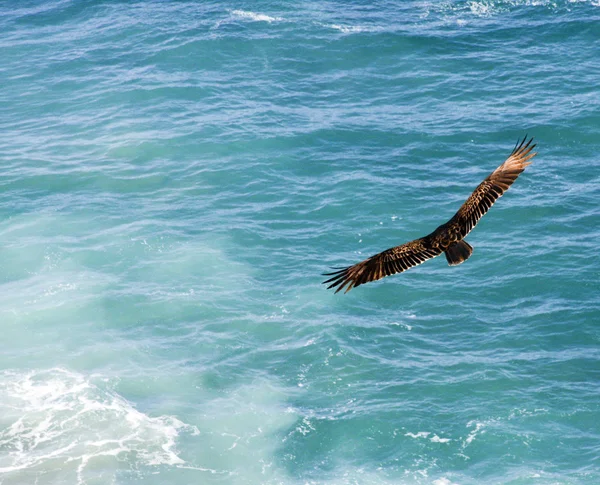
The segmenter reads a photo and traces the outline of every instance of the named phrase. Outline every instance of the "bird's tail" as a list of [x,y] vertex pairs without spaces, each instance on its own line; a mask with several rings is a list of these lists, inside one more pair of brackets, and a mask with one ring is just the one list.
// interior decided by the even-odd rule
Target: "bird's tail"
[[445,255],[449,265],[453,266],[461,264],[469,258],[473,252],[473,248],[466,241],[462,240],[452,245],[445,251]]

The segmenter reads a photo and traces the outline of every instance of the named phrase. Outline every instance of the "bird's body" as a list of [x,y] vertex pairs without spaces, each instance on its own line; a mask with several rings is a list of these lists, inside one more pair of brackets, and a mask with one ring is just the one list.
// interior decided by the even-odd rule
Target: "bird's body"
[[518,142],[508,159],[493,172],[477,187],[453,217],[447,222],[436,229],[429,235],[389,249],[373,256],[357,264],[326,274],[332,277],[323,283],[330,283],[329,288],[337,287],[336,293],[344,288],[346,292],[356,286],[404,271],[438,255],[445,253],[449,265],[459,265],[471,256],[473,249],[464,239],[494,203],[512,184],[536,154],[533,150],[532,139],[527,142],[525,137],[520,143]]

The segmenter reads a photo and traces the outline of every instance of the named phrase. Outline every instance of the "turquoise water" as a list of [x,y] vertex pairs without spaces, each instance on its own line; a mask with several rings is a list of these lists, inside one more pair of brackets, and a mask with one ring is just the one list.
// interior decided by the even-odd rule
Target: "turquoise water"
[[[433,484],[600,484],[600,208],[600,5],[597,0],[340,2],[336,1],[112,2],[63,0],[0,2],[0,322],[0,484]],[[324,289],[322,273],[426,234],[451,217],[475,186],[507,157],[518,137],[534,135],[540,154],[467,238],[475,252],[465,264],[450,268],[442,256],[404,273],[338,295]]]

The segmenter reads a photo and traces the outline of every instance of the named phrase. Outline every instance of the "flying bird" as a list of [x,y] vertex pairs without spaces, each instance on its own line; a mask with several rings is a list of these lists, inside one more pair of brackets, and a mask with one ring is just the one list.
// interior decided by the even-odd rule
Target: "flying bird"
[[493,204],[507,190],[530,163],[530,161],[537,153],[532,151],[536,145],[532,144],[533,138],[528,140],[526,135],[522,141],[518,141],[510,156],[479,185],[451,219],[426,236],[386,250],[354,265],[324,274],[332,277],[322,283],[329,284],[328,289],[336,287],[336,293],[346,288],[345,292],[363,284],[394,274],[403,272],[445,252],[449,266],[459,265],[471,256],[473,249],[464,239]]

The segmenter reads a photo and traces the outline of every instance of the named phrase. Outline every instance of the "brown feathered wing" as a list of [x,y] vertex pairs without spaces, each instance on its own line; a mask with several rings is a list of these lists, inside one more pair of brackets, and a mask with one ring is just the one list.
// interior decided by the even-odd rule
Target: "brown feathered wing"
[[346,292],[355,287],[365,283],[377,280],[390,275],[402,272],[442,253],[440,248],[431,247],[427,237],[412,241],[379,253],[357,264],[325,275],[333,277],[323,283],[331,283],[327,289],[337,286],[336,293],[346,287]]
[[528,161],[537,154],[531,151],[537,146],[532,143],[533,137],[526,143],[526,136],[521,142],[517,144],[507,160],[495,170],[477,187],[451,220],[446,224],[456,228],[462,240],[475,226],[480,219],[514,182],[517,178],[531,162]]
[[479,220],[509,187],[530,163],[529,160],[535,156],[531,138],[526,144],[526,136],[520,143],[518,142],[508,159],[486,178],[475,190],[449,222],[439,227],[429,235],[379,253],[355,265],[324,274],[331,277],[323,283],[330,283],[327,289],[336,287],[336,293],[346,288],[345,293],[362,284],[380,279],[387,276],[405,271],[441,254],[451,245],[461,240],[473,229]]

